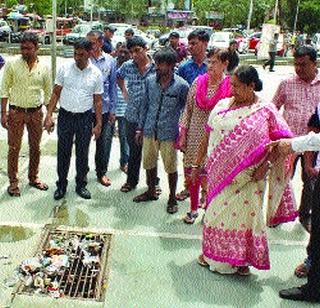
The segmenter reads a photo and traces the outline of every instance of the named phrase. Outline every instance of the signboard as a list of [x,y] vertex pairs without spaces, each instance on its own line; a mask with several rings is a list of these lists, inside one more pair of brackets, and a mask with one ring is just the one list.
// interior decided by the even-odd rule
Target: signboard
[[279,25],[269,24],[263,24],[262,31],[261,39],[260,40],[258,52],[257,57],[259,59],[265,59],[269,58],[269,42],[273,39],[274,35],[274,33],[280,33],[280,27]]
[[224,15],[218,12],[212,11],[208,11],[210,12],[205,12],[205,15],[206,19],[221,20],[223,20],[224,16]]
[[167,16],[169,19],[178,20],[182,20],[191,19],[193,16],[193,11],[182,11],[175,10],[171,11],[167,11]]

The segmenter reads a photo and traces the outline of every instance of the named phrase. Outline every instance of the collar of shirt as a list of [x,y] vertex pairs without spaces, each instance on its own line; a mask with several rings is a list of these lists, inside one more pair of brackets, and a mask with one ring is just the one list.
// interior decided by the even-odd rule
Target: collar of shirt
[[311,86],[316,84],[320,82],[320,73],[318,69],[317,72],[317,73],[315,77],[311,82],[307,82],[303,80],[297,75],[295,75],[295,79],[299,82],[303,84],[307,84],[311,85]]
[[[29,66],[26,60],[21,56],[20,59],[21,63],[29,70],[30,70]],[[34,70],[37,66],[39,62],[39,58],[37,57],[35,62],[31,69],[32,70]]]
[[146,76],[149,72],[151,70],[154,68],[155,64],[150,56],[148,56],[149,60],[150,60],[149,64],[148,64],[146,69],[144,73],[142,75],[139,69],[137,64],[132,60],[132,62],[138,73],[143,76]]
[[108,54],[102,51],[101,55],[97,58],[94,57],[90,57],[90,61],[92,62],[96,62],[96,63],[105,61],[108,59],[106,58],[111,58],[112,60],[112,57]]
[[74,61],[73,65],[74,69],[78,72],[80,73],[84,73],[84,72],[92,70],[93,66],[92,61],[91,63],[90,58],[87,65],[84,69],[83,68],[82,70],[78,67]]

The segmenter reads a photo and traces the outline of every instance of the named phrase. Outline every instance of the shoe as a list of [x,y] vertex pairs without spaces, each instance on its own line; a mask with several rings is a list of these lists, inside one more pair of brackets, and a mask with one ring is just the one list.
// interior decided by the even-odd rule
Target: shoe
[[275,72],[275,70],[271,69],[270,68],[269,72]]
[[80,187],[82,188],[78,188],[77,187],[76,192],[81,198],[86,199],[91,199],[91,193],[84,187]]
[[320,295],[316,297],[310,296],[305,290],[304,292],[304,288],[300,287],[293,287],[295,288],[284,289],[280,291],[279,292],[279,296],[284,299],[292,300],[297,301],[318,302],[320,302]]
[[66,190],[59,188],[58,187],[54,193],[54,198],[55,200],[59,200],[63,198],[65,196],[66,192]]

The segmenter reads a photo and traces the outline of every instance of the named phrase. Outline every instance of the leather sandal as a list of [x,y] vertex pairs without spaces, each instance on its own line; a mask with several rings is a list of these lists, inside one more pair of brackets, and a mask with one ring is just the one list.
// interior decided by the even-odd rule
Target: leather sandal
[[33,182],[29,182],[29,186],[33,187],[42,191],[44,191],[48,190],[48,185],[43,182],[42,182],[40,180]]
[[167,204],[167,212],[170,214],[174,214],[178,212],[178,207],[177,202],[174,198],[174,200],[169,200]]
[[158,195],[157,194],[153,194],[148,191],[145,192],[133,198],[133,202],[139,203],[141,202],[154,201],[159,199]]
[[294,272],[295,276],[299,278],[306,278],[308,276],[309,270],[305,263],[300,263],[302,264],[299,264],[296,268]]
[[111,182],[109,178],[105,175],[99,178],[98,179],[99,183],[102,185],[107,187],[111,185]]
[[130,184],[126,183],[120,188],[120,191],[125,193],[129,192],[134,189],[135,189],[135,186],[131,186]]
[[19,187],[15,185],[10,185],[9,187],[8,185],[7,191],[10,196],[15,197],[20,197],[21,195],[21,193]]
[[186,189],[183,190],[179,193],[176,195],[176,199],[179,201],[183,201],[188,198],[189,198],[190,195],[188,190]]

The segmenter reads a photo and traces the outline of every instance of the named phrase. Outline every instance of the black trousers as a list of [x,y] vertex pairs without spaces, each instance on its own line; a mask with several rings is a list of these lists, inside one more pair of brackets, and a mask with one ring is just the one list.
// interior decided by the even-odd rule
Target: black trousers
[[312,202],[311,225],[310,248],[310,254],[312,262],[311,263],[311,267],[308,276],[308,280],[307,284],[303,286],[303,289],[306,294],[313,298],[320,298],[320,175],[317,179],[313,193]]
[[269,66],[269,70],[273,70],[275,64],[276,52],[269,52],[269,60],[263,64],[265,65],[263,66]]
[[133,123],[126,120],[126,130],[127,140],[129,147],[128,171],[127,174],[127,182],[130,186],[135,187],[139,182],[140,169],[142,156],[142,145],[137,144],[135,140],[136,130],[138,126],[138,124],[137,123]]
[[77,188],[85,187],[87,183],[86,177],[89,169],[88,164],[88,158],[92,129],[92,112],[91,110],[81,113],[72,113],[60,108],[58,118],[58,123],[57,127],[58,139],[57,164],[58,181],[56,183],[58,188],[65,190],[68,183],[67,178],[69,170],[73,144],[75,141],[76,159],[76,184]]

